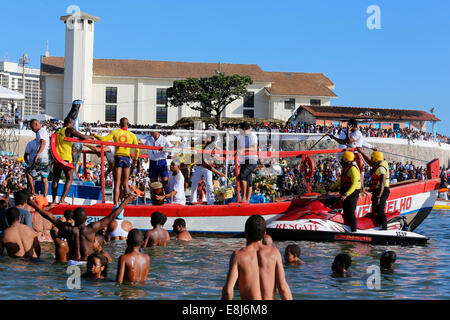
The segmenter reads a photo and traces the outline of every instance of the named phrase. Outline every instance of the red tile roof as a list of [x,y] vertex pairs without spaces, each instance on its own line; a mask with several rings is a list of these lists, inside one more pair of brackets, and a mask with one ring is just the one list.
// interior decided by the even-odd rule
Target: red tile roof
[[302,108],[308,111],[316,118],[337,119],[345,119],[354,118],[362,120],[367,119],[367,120],[371,119],[383,121],[442,121],[431,114],[421,110],[399,109],[372,108],[354,107],[332,106],[300,106],[297,112],[301,111]]

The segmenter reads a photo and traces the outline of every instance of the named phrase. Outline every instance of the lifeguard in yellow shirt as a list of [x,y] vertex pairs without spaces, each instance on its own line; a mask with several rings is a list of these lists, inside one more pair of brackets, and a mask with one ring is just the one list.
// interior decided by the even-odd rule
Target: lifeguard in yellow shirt
[[[120,193],[120,187],[123,187],[126,195],[129,195],[129,189],[128,182],[130,174],[131,163],[130,154],[130,148],[124,147],[116,147],[114,157],[114,182],[113,201],[116,206],[118,204]],[[134,133],[128,131],[129,122],[127,118],[120,118],[120,129],[113,130],[111,133],[104,137],[96,135],[94,135],[95,138],[102,141],[107,141],[112,140],[117,143],[134,144],[138,144],[138,141]],[[133,163],[133,167],[135,167],[139,156],[139,149],[135,149],[135,155]]]
[[346,164],[340,178],[336,183],[331,186],[329,190],[332,191],[339,189],[343,200],[343,207],[344,215],[347,219],[349,223],[352,232],[357,232],[357,223],[355,215],[357,204],[361,187],[360,172],[358,165],[354,162],[355,156],[353,152],[349,151],[345,151],[343,154],[343,162]]

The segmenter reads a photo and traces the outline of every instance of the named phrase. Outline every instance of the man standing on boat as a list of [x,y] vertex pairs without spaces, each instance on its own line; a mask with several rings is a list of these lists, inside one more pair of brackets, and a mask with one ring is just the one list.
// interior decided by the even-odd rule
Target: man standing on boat
[[349,151],[344,151],[343,154],[344,169],[339,180],[329,188],[329,191],[333,191],[340,188],[340,193],[342,197],[343,203],[343,207],[344,215],[347,219],[352,232],[357,232],[357,223],[355,213],[361,187],[360,172],[358,165],[354,162],[355,156],[353,152]]
[[[166,151],[160,150],[149,150],[148,153],[150,162],[149,165],[149,170],[148,170],[151,182],[157,182],[159,177],[165,188],[166,188],[168,181],[169,174],[168,170],[167,159],[167,155]],[[147,137],[143,141],[144,146],[145,145],[165,148],[168,147],[174,147],[174,145],[165,137],[158,132],[154,131]]]
[[383,152],[377,151],[373,152],[370,158],[362,152],[362,148],[358,148],[359,153],[363,156],[365,160],[372,168],[372,178],[370,190],[372,193],[372,212],[377,214],[381,222],[382,230],[387,230],[387,219],[385,213],[385,209],[386,201],[390,194],[390,177],[389,166],[386,160],[384,160]]
[[253,171],[257,168],[258,159],[258,155],[245,155],[246,153],[251,152],[257,152],[257,138],[256,134],[250,131],[250,126],[248,122],[243,122],[240,127],[243,133],[236,137],[238,143],[237,150],[239,157],[239,175],[238,177],[242,193],[241,203],[242,202],[247,204],[250,200],[252,192],[252,182],[253,184],[252,175]]
[[[213,193],[213,172],[223,177],[226,175],[216,169],[211,161],[208,160],[212,157],[208,154],[202,154],[202,160],[201,164],[196,164],[194,168],[194,172],[192,178],[191,192],[190,201],[192,203],[196,202],[198,189],[198,184],[203,176],[206,187],[207,199],[207,205],[213,205],[215,200]],[[211,146],[215,143],[210,139],[202,140],[201,150],[212,150]]]
[[[76,137],[83,140],[92,138],[89,136],[83,135],[74,128],[75,123],[74,119],[70,117],[65,117],[63,127],[56,132],[57,142],[56,147],[56,151],[61,159],[69,163],[72,163],[72,142],[64,141],[65,137]],[[61,196],[59,204],[68,204],[65,199],[69,191],[73,181],[74,168],[65,170],[61,168],[54,162],[53,169],[52,196],[53,200],[50,208],[56,205],[57,190],[62,171],[64,171],[65,176],[66,180],[63,192]],[[74,163],[74,167],[77,165]]]
[[[124,147],[115,147],[114,168],[114,184],[113,201],[116,206],[119,202],[120,188],[122,186],[126,195],[129,194],[129,178],[131,166],[130,155],[130,148]],[[134,133],[128,131],[129,123],[127,118],[120,118],[120,129],[113,130],[110,134],[104,137],[96,135],[94,135],[95,138],[102,141],[108,141],[112,139],[115,143],[134,144],[138,144],[138,141]],[[136,164],[139,157],[139,148],[135,148],[135,155],[133,163],[133,167],[136,167]]]

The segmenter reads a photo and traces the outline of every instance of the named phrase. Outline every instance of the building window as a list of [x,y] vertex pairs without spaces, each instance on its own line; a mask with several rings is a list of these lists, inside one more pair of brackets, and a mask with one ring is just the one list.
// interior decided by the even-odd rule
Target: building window
[[117,103],[117,87],[106,87],[106,95],[105,102],[108,103]]
[[285,110],[294,110],[295,108],[295,99],[293,98],[289,99],[288,99],[284,101],[284,106]]
[[167,107],[165,106],[157,106],[156,109],[156,122],[159,123],[167,123]]
[[321,100],[319,99],[311,99],[310,101],[310,105],[315,105],[320,106],[321,104]]
[[254,108],[254,92],[247,92],[246,96],[244,96],[244,102],[243,107],[246,108]]
[[117,112],[117,106],[115,105],[106,105],[105,110],[105,121],[108,122],[116,122],[117,116],[116,118]]
[[157,100],[156,104],[159,105],[166,105],[167,103],[167,93],[166,95],[167,89],[157,88]]
[[246,118],[254,118],[254,110],[252,109],[244,109],[243,112],[243,117]]

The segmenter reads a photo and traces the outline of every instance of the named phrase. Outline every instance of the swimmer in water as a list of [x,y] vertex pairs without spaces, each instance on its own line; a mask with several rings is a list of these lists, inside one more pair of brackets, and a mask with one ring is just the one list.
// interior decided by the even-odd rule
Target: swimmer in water
[[299,246],[295,244],[291,244],[286,247],[284,256],[285,258],[285,263],[288,265],[299,265],[304,263],[300,258],[301,250]]
[[69,264],[78,264],[87,262],[87,257],[92,253],[95,239],[95,234],[100,230],[109,225],[120,213],[126,205],[136,200],[136,195],[130,194],[121,205],[107,216],[97,221],[87,224],[86,225],[87,215],[85,210],[81,207],[76,208],[74,212],[74,226],[59,220],[51,213],[43,210],[38,206],[31,196],[28,200],[28,204],[35,209],[38,213],[51,222],[58,228],[59,232],[63,232],[67,237],[69,247],[68,260]]
[[145,234],[145,239],[143,244],[143,248],[157,246],[165,246],[170,239],[170,235],[163,227],[166,221],[167,221],[167,217],[163,214],[159,212],[153,212],[151,218],[151,224],[154,228],[151,230],[147,230]]
[[127,282],[141,282],[146,281],[150,268],[150,257],[146,254],[141,253],[140,249],[143,244],[144,240],[144,236],[142,232],[138,229],[132,229],[129,233],[127,240],[127,248],[124,255],[120,256],[118,266],[117,276],[116,280],[118,283]]
[[173,231],[176,235],[176,239],[179,240],[188,241],[192,240],[192,238],[190,234],[186,228],[186,224],[185,220],[181,218],[178,218],[174,221],[173,226]]
[[[124,210],[122,210],[118,217],[109,224],[107,231],[111,240],[126,240],[129,232],[133,228],[131,222],[124,220]],[[113,207],[117,209],[118,206]]]
[[332,269],[335,275],[344,276],[348,276],[348,269],[350,268],[351,264],[351,258],[348,254],[342,253],[336,256],[332,264]]
[[388,271],[393,271],[394,269],[394,264],[397,258],[397,256],[395,252],[393,251],[384,251],[381,256],[380,259],[380,266]]
[[90,255],[89,256],[87,260],[86,273],[82,274],[82,278],[95,279],[104,279],[107,277],[108,267],[108,259],[103,255],[97,252],[95,252]]
[[6,210],[6,219],[9,226],[0,236],[0,255],[3,255],[4,248],[6,249],[8,256],[16,258],[39,258],[41,251],[40,245],[34,229],[20,222],[20,211],[15,207],[11,207]]
[[234,251],[231,257],[227,279],[222,291],[222,299],[231,300],[233,297],[234,285],[238,282],[241,300],[273,300],[276,286],[282,300],[292,300],[292,295],[289,286],[286,281],[281,255],[278,249],[272,246],[263,245],[262,241],[266,230],[266,223],[263,217],[256,215],[249,217],[245,225],[245,234],[247,242],[247,247]]
[[101,230],[96,233],[94,243],[93,252],[95,252],[101,254],[106,257],[109,263],[113,262],[111,257],[107,252],[103,250],[104,242],[105,244],[104,237],[104,236],[101,231]]

